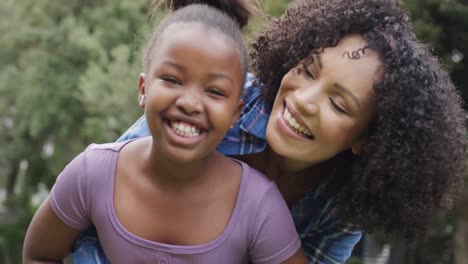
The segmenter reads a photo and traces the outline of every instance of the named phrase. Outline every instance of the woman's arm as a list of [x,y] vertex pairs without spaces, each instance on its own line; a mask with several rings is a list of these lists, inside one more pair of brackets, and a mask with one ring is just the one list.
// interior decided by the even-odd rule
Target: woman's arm
[[362,234],[360,229],[354,225],[350,224],[336,216],[332,216],[318,226],[314,226],[308,229],[310,231],[305,234],[300,234],[303,236],[302,241],[302,247],[310,263],[322,263],[326,264],[341,263],[345,263],[348,258],[350,257],[354,247],[359,241]]
[[46,199],[35,214],[31,222],[27,231],[23,247],[23,264],[56,263],[61,263],[64,258],[69,254],[73,244],[82,230],[73,229],[69,227],[59,219],[52,209],[50,205],[49,199]]

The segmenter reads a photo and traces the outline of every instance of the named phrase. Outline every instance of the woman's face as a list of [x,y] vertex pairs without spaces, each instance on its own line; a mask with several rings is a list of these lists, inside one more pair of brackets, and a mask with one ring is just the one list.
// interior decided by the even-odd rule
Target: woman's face
[[357,154],[365,140],[363,133],[373,116],[374,112],[374,102],[372,90],[373,85],[379,76],[378,69],[381,64],[376,53],[369,49],[361,50],[367,43],[361,35],[349,35],[342,39],[337,46],[325,48],[322,52],[313,55],[302,61],[284,76],[273,106],[266,133],[268,143],[275,152],[294,164],[298,170],[327,160],[341,152],[350,148]]

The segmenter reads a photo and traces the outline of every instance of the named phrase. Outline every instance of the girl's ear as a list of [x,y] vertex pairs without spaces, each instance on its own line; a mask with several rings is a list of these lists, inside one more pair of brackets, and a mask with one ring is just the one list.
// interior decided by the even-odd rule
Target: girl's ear
[[351,150],[354,155],[359,155],[363,152],[365,147],[368,142],[367,138],[365,137],[360,139],[351,146]]
[[241,113],[244,103],[245,102],[241,99],[240,99],[238,104],[234,112],[233,117],[231,123],[231,128],[233,128],[239,117]]
[[139,106],[144,109],[146,96],[145,93],[146,92],[145,89],[146,89],[145,84],[145,75],[144,73],[140,73],[139,77],[138,90],[138,98]]

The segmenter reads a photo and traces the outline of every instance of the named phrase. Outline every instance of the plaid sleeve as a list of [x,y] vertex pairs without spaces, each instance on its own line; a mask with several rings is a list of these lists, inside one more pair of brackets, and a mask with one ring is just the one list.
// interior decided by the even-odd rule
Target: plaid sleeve
[[127,130],[116,142],[120,142],[125,141],[131,139],[149,136],[150,134],[147,124],[145,115],[143,115],[128,129]]
[[92,226],[86,231],[82,233],[77,241],[73,247],[72,251],[72,255],[73,263],[82,264],[105,264],[109,263],[100,244],[98,240],[96,229]]
[[315,228],[308,233],[301,236],[302,246],[308,260],[308,263],[320,263],[333,264],[344,263],[350,256],[354,247],[358,242],[362,235],[361,231],[356,226],[340,221],[333,221],[322,227]]

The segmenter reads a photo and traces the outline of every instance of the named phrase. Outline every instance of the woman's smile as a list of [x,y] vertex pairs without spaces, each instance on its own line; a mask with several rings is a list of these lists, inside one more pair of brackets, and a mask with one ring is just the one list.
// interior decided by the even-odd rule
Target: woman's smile
[[282,116],[283,121],[286,123],[291,130],[302,137],[311,140],[315,139],[313,134],[299,117],[294,110],[292,110],[285,102],[284,104],[284,108]]
[[[356,50],[368,44],[361,36],[351,35],[342,39],[336,47],[328,47],[318,54],[314,55],[315,60],[305,68],[311,73],[306,75],[305,70],[298,71],[297,67],[303,67],[304,61],[300,62],[296,68],[289,71],[283,78],[271,112],[271,118],[277,119],[268,123],[266,136],[268,142],[274,151],[283,156],[296,161],[303,161],[311,165],[328,159],[345,150],[349,149],[360,140],[361,135],[373,114],[373,99],[371,91],[375,80],[380,62],[376,54],[369,51],[358,60],[352,60],[342,54]],[[360,104],[359,112],[351,110],[355,104]]]

